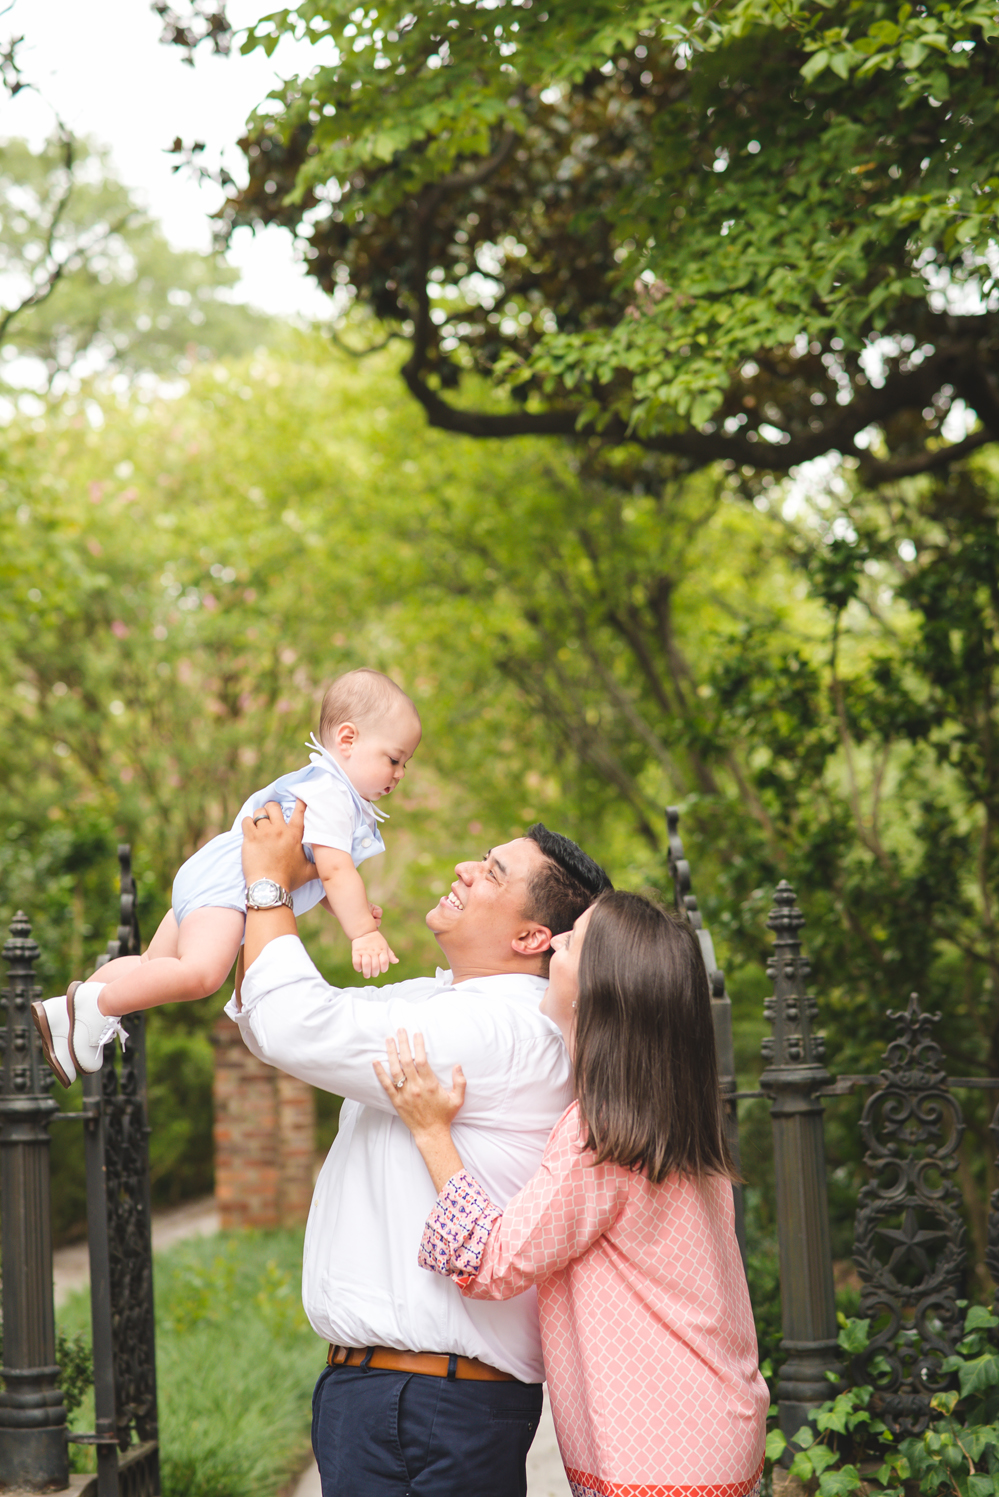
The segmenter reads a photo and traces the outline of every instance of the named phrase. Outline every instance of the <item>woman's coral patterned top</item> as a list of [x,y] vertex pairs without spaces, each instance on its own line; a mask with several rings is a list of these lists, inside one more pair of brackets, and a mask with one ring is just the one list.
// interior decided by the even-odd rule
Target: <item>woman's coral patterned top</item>
[[731,1185],[724,1178],[670,1179],[658,1186],[618,1165],[594,1165],[582,1146],[578,1108],[574,1103],[554,1127],[539,1171],[501,1213],[469,1175],[460,1172],[447,1183],[427,1223],[420,1253],[421,1265],[455,1280],[467,1295],[479,1299],[509,1299],[536,1284],[548,1386],[560,1448],[575,1497],[746,1497],[758,1486],[762,1468],[768,1391],[758,1368],[757,1343],[746,1281],[735,1234]]

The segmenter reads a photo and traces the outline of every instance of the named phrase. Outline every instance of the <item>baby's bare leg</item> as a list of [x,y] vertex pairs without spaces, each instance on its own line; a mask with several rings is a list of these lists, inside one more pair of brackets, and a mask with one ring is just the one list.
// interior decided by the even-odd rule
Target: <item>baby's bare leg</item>
[[[98,1009],[107,1016],[120,1016],[172,1002],[187,1001],[210,996],[222,986],[238,953],[246,920],[242,911],[218,907],[194,910],[177,926],[175,951],[166,949],[173,944],[167,922],[173,919],[172,913],[164,921],[142,959],[130,959],[130,968],[102,987],[98,1000]],[[116,961],[97,971],[96,980],[100,983]]]
[[143,955],[115,958],[94,971],[87,980],[94,980],[107,984],[137,970],[140,964],[159,957],[176,957],[178,948],[178,924],[171,909],[164,917]]

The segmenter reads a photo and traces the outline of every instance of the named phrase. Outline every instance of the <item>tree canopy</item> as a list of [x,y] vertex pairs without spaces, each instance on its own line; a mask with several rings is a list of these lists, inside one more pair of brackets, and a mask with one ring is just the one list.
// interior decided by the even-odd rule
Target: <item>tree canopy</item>
[[[477,855],[538,819],[579,839],[626,888],[663,886],[663,803],[679,801],[696,884],[734,994],[740,1070],[751,1078],[758,1062],[770,889],[783,876],[797,886],[831,1059],[839,1071],[871,1069],[885,1042],[884,1012],[917,986],[927,1007],[947,1013],[942,1043],[962,1075],[999,1067],[995,996],[999,973],[998,475],[992,454],[977,454],[957,470],[869,493],[844,480],[785,520],[776,483],[749,508],[734,474],[710,470],[663,483],[658,464],[636,446],[616,448],[610,482],[565,444],[518,438],[498,447],[423,429],[421,412],[399,386],[395,349],[357,365],[315,334],[285,348],[192,370],[188,390],[165,397],[143,386],[52,402],[42,420],[13,420],[0,456],[0,507],[6,542],[0,573],[0,758],[2,918],[27,907],[48,957],[45,980],[79,972],[109,936],[115,840],[135,845],[145,931],[155,929],[179,861],[232,818],[248,791],[303,759],[323,682],[348,665],[378,664],[413,692],[426,722],[424,742],[391,810],[389,853],[367,875],[408,973],[425,969],[435,955],[422,918],[459,857]],[[160,1095],[156,1169],[203,1184],[208,1145],[211,1005],[176,1005],[151,1023],[151,1073]],[[303,932],[324,971],[351,980],[335,923],[318,911]],[[856,1134],[830,1128],[831,1157],[848,1165],[840,1223],[848,1236]],[[987,1117],[974,1102],[966,1167],[983,1171]],[[744,1154],[756,1183],[770,1156],[763,1134]],[[102,405],[105,424],[94,430],[83,405]]]
[[0,311],[0,374],[6,367],[7,384],[49,390],[98,372],[172,374],[185,361],[250,350],[273,331],[270,318],[226,299],[239,276],[220,254],[174,250],[135,196],[110,170],[105,152],[63,130],[38,150],[16,137],[0,144],[0,270],[4,299]]
[[[433,0],[413,11],[404,0],[306,0],[261,19],[241,40],[244,52],[293,34],[315,45],[316,67],[288,80],[262,107],[244,141],[249,185],[229,191],[224,224],[283,223],[299,237],[309,270],[330,293],[344,287],[411,345],[403,376],[435,425],[477,436],[597,432],[606,443],[632,437],[690,469],[720,459],[779,471],[833,449],[858,453],[871,480],[936,469],[999,435],[995,269],[997,122],[994,39],[999,30],[992,0],[893,5],[881,0],[724,0],[625,5],[616,0]],[[470,371],[500,379],[512,397],[500,403],[464,379]],[[955,400],[972,412],[965,433],[940,430]],[[205,34],[219,42],[219,6],[203,7]]]

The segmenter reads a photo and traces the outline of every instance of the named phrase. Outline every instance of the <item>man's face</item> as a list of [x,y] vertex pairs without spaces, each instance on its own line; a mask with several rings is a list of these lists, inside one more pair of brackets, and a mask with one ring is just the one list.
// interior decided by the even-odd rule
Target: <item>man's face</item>
[[474,956],[479,962],[508,961],[512,953],[512,943],[526,931],[537,929],[537,924],[526,917],[529,880],[544,866],[545,859],[536,843],[526,838],[519,838],[490,850],[481,860],[458,863],[452,889],[428,913],[425,921],[452,962],[456,956]]

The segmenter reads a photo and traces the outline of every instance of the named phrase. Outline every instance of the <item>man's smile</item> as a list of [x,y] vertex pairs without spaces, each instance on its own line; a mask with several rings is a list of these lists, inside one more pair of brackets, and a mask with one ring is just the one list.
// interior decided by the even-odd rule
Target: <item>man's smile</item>
[[440,900],[440,904],[444,906],[449,907],[459,912],[463,912],[464,906],[453,889]]

